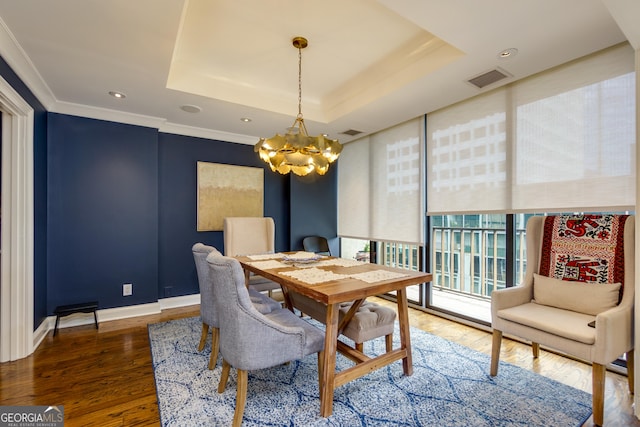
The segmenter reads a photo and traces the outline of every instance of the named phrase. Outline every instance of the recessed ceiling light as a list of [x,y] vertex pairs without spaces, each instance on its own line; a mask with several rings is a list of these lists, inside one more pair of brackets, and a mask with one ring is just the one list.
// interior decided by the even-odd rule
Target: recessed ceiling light
[[247,123],[252,121],[252,119],[245,117],[241,118],[240,120]]
[[199,107],[195,105],[183,105],[179,108],[186,112],[191,113],[199,113],[202,109]]
[[107,92],[112,96],[119,99],[123,99],[127,97],[126,96],[124,93],[116,91],[111,91]]
[[518,50],[515,48],[510,48],[502,51],[498,53],[497,57],[500,59],[504,59],[511,58],[518,54]]

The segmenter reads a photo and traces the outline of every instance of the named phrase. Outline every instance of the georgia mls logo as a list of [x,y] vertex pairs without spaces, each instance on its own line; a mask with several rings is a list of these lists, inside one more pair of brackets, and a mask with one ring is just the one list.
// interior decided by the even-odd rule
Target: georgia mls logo
[[0,406],[0,427],[23,427],[27,426],[32,427],[56,427],[64,425],[64,406]]
[[51,411],[54,411],[55,414],[63,415],[62,411],[56,406],[49,406],[44,412],[45,414]]

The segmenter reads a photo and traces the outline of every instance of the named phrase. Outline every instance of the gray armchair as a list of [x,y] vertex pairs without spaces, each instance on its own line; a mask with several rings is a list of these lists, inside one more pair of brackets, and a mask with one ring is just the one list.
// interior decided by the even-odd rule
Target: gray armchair
[[231,367],[237,368],[236,407],[234,413],[233,426],[241,426],[246,400],[248,371],[274,367],[293,360],[301,359],[313,353],[318,353],[319,382],[322,375],[322,358],[324,343],[324,333],[286,309],[282,309],[263,314],[257,311],[249,299],[249,295],[244,283],[244,273],[237,259],[209,255],[206,260],[209,263],[220,322],[220,349],[223,359],[223,365],[218,393],[224,392]]
[[518,286],[494,291],[491,300],[493,339],[490,373],[494,377],[498,372],[502,334],[510,334],[532,342],[533,357],[538,357],[541,344],[592,363],[593,420],[596,425],[602,425],[604,416],[604,388],[607,365],[626,352],[629,390],[634,393],[634,343],[633,330],[635,282],[635,225],[633,216],[603,218],[596,215],[561,217],[533,217],[528,220],[526,237],[527,251],[527,269],[523,283]]
[[[219,339],[219,325],[217,312],[215,306],[212,283],[210,276],[209,266],[206,260],[208,255],[213,254],[212,256],[223,256],[218,250],[211,246],[205,245],[202,243],[195,243],[192,248],[198,278],[201,300],[200,307],[200,311],[202,322],[202,329],[201,338],[198,347],[198,351],[203,351],[210,327],[212,330],[212,350],[208,367],[210,369],[214,368],[218,357]],[[282,304],[261,293],[251,289],[249,293],[250,300],[259,312],[264,313],[268,313],[282,308]]]

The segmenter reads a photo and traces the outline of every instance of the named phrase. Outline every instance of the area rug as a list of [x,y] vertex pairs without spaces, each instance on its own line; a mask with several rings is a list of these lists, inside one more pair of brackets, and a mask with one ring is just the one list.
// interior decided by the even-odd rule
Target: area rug
[[[313,355],[292,363],[249,373],[247,400],[243,421],[243,426],[481,426],[519,426],[574,427],[581,426],[591,414],[591,395],[582,391],[501,361],[498,377],[489,376],[489,356],[417,329],[411,328],[414,374],[404,377],[400,361],[337,388],[335,392],[332,416],[325,418],[319,417],[319,397],[317,383],[317,358]],[[197,351],[201,330],[200,318],[195,317],[148,325],[149,335],[162,426],[230,426],[235,406],[236,378],[233,368],[224,394],[217,394],[217,388],[221,371],[221,358],[213,371],[207,369],[211,346],[211,338],[202,353]],[[365,353],[372,355],[384,352],[384,338],[365,343]],[[352,365],[351,361],[338,354],[337,367],[343,369]],[[396,347],[399,334],[395,331]]]

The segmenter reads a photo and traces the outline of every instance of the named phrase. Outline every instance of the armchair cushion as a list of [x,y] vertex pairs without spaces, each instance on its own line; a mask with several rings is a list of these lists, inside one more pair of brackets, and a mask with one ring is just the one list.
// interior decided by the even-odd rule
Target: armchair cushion
[[595,320],[595,316],[575,312],[531,302],[526,304],[521,305],[498,311],[497,315],[501,318],[510,321],[542,331],[546,333],[572,340],[581,342],[588,345],[594,344],[596,336],[596,329],[588,326],[588,323]]
[[538,304],[564,309],[586,314],[596,315],[604,311],[617,305],[619,296],[620,283],[610,284],[599,284],[591,282],[579,282],[562,280],[539,275],[534,273],[534,301]]

